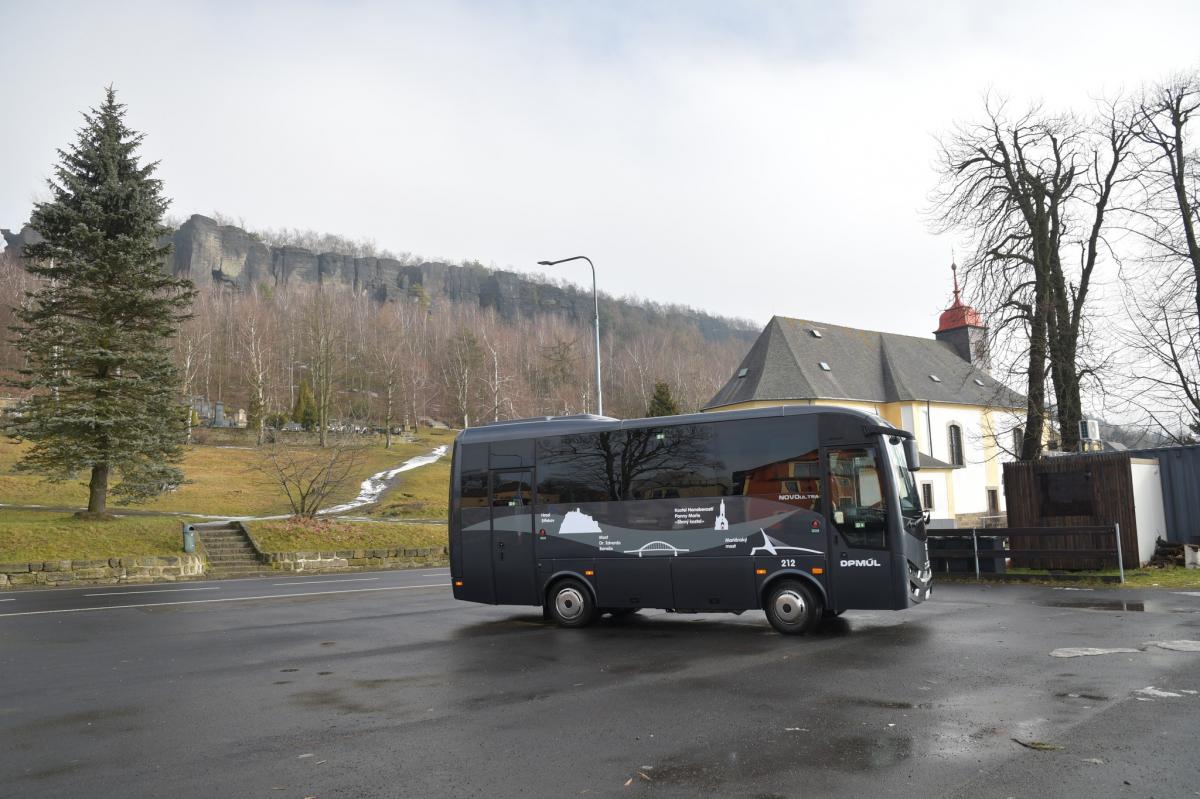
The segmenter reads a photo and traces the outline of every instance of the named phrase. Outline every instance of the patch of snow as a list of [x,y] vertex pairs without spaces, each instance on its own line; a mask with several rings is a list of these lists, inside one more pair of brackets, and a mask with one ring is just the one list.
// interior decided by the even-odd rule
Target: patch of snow
[[1167,650],[1186,652],[1200,652],[1200,641],[1188,640],[1176,640],[1174,641],[1161,641],[1151,642],[1148,644]]
[[1178,698],[1182,694],[1158,689],[1153,686],[1148,686],[1145,688],[1139,689],[1134,693],[1142,694],[1146,696],[1158,698]]
[[395,468],[372,475],[362,482],[358,496],[352,501],[320,511],[318,515],[337,515],[376,502],[390,483],[398,474],[436,462],[447,453],[448,447],[443,445],[434,449],[430,454],[411,458]]
[[1200,597],[1200,591],[1186,591],[1184,592],[1173,592],[1177,595]]
[[1120,647],[1114,648],[1067,647],[1054,650],[1048,654],[1053,657],[1064,658],[1069,658],[1085,656],[1092,656],[1123,653],[1138,653],[1142,650]]

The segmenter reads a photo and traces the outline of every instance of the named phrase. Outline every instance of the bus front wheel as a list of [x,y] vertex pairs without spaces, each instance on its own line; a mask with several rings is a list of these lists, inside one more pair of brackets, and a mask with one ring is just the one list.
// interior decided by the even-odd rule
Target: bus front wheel
[[802,635],[814,629],[822,614],[820,604],[811,590],[800,581],[792,580],[783,580],[771,588],[764,604],[764,611],[770,623],[778,632],[788,635]]
[[547,605],[550,615],[559,626],[570,628],[584,627],[591,623],[596,615],[596,607],[589,590],[584,584],[575,579],[567,578],[556,583],[551,589]]

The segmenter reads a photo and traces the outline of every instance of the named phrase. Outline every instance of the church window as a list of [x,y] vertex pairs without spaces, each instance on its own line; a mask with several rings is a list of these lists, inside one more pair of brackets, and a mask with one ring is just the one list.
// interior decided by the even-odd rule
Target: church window
[[963,466],[965,463],[963,449],[962,431],[960,426],[956,424],[951,424],[948,429],[948,439],[950,463],[954,466]]

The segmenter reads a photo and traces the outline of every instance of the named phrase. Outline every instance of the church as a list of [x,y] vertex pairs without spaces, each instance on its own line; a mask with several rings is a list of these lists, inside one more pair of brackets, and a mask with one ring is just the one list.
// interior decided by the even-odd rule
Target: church
[[727,384],[706,404],[704,411],[730,410],[791,404],[843,406],[871,412],[914,434],[921,456],[921,469],[915,475],[934,527],[997,525],[1005,512],[1001,464],[1013,459],[1019,447],[1026,399],[990,376],[986,325],[978,312],[961,300],[956,265],[952,265],[954,280],[953,303],[941,314],[932,339],[825,324],[803,319],[773,316]]

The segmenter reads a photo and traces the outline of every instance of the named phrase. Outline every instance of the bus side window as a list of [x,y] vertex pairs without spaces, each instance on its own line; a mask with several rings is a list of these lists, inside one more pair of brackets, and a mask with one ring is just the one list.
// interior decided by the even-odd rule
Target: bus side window
[[487,523],[490,517],[488,487],[487,454],[486,446],[463,446],[460,452],[461,457],[459,489],[459,509],[461,527],[466,528],[474,525]]
[[875,449],[871,447],[833,449],[828,452],[830,480],[830,494],[833,526],[841,533],[848,546],[859,548],[882,549],[886,547],[887,508],[880,481]]
[[511,473],[501,472],[493,473],[493,484],[492,507],[525,507],[531,504],[531,486],[525,481],[529,473],[520,471]]
[[735,479],[740,487],[740,493],[748,497],[771,500],[819,512],[821,496],[818,460],[818,450],[814,450],[792,456],[782,460],[762,465],[736,474]]

